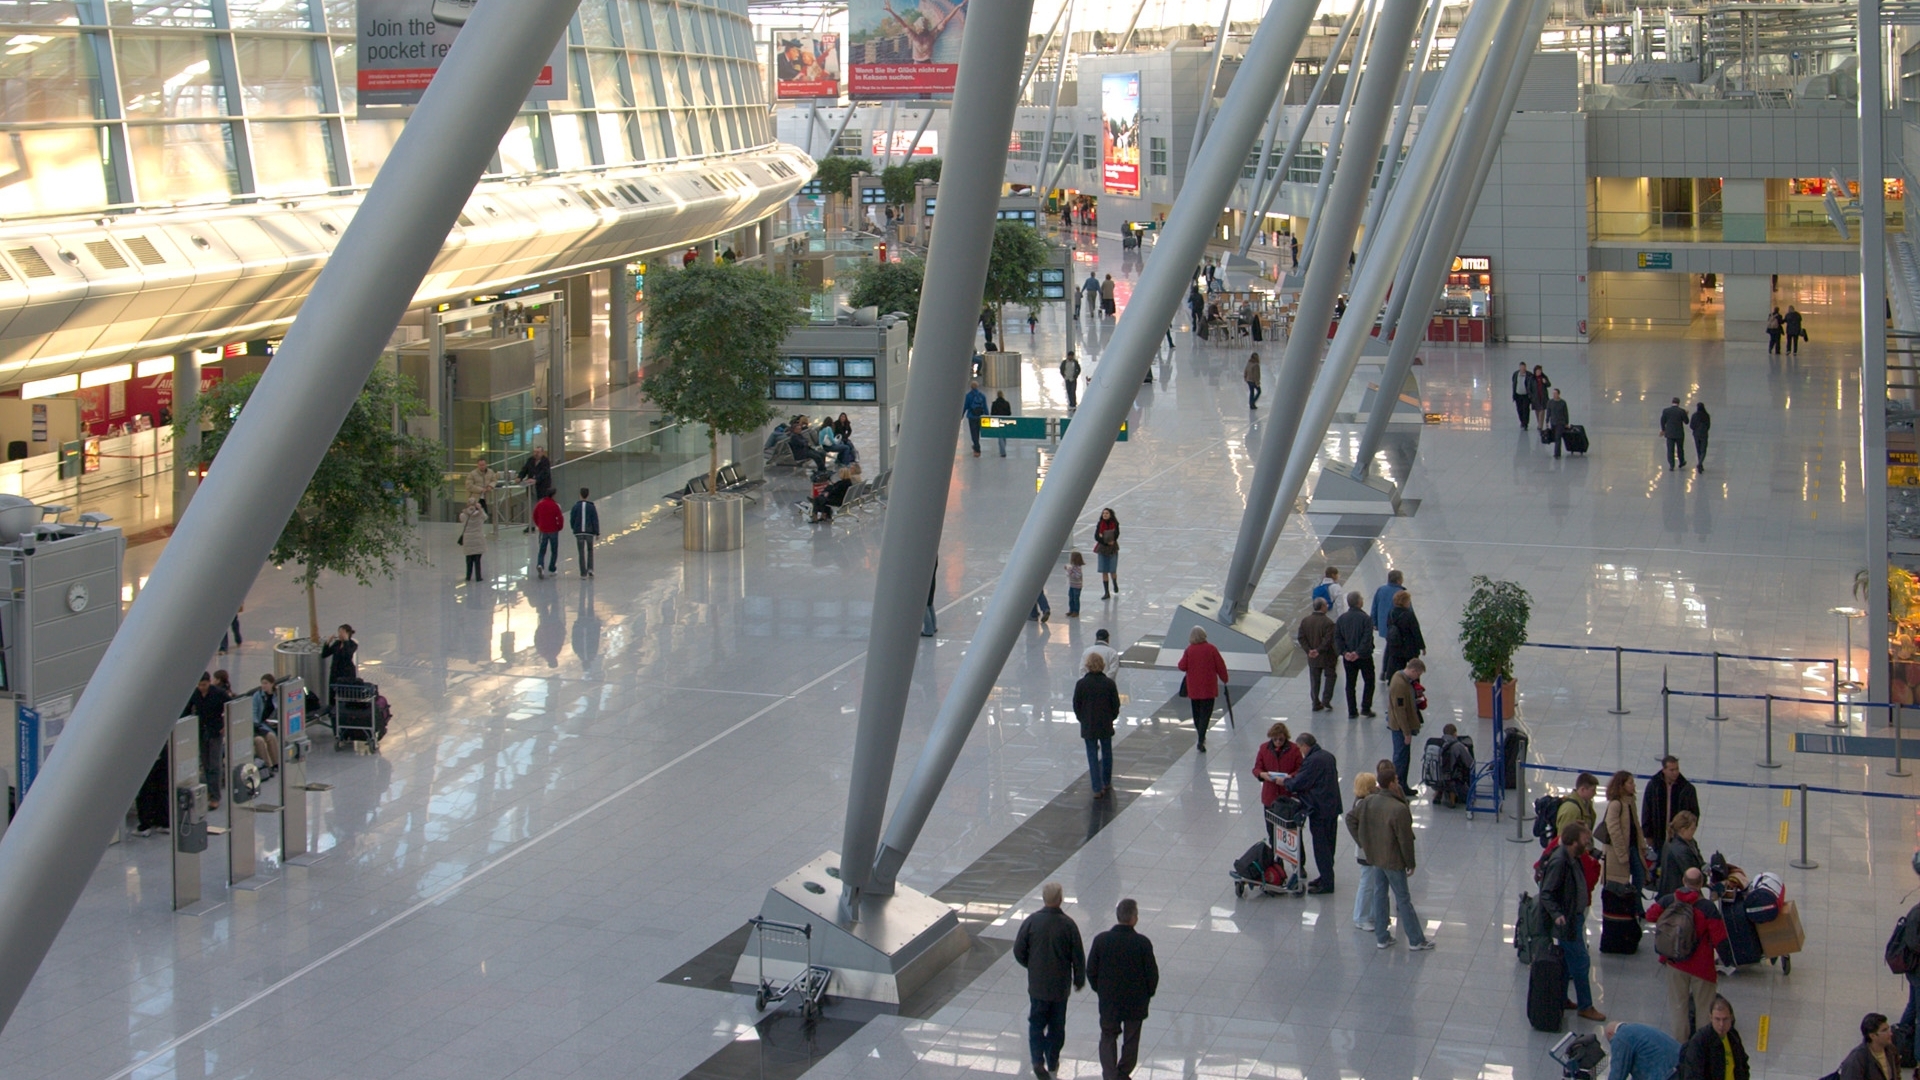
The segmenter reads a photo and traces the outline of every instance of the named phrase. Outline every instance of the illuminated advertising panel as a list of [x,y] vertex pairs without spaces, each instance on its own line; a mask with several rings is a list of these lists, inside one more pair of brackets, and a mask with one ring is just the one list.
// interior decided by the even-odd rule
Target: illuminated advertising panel
[[1103,74],[1101,81],[1101,104],[1103,127],[1102,146],[1103,190],[1113,194],[1138,195],[1140,188],[1140,127],[1139,114],[1140,76],[1138,72]]

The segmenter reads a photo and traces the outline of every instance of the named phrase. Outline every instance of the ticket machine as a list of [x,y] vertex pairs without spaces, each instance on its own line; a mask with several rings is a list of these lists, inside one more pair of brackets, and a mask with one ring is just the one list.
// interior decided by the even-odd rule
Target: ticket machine
[[236,889],[255,891],[276,880],[276,876],[258,874],[256,852],[256,814],[276,812],[265,790],[253,748],[253,697],[249,693],[227,703],[225,718],[229,773],[227,781],[229,884]]
[[306,762],[311,752],[311,741],[306,729],[306,685],[304,679],[295,677],[282,680],[276,687],[276,713],[281,744],[280,795],[282,808],[283,860],[286,865],[310,866],[322,857],[309,853]]
[[217,902],[202,902],[201,857],[208,847],[209,791],[201,772],[198,719],[189,715],[177,721],[170,736],[170,836],[172,847],[173,906],[175,910],[187,914],[200,915],[220,906]]

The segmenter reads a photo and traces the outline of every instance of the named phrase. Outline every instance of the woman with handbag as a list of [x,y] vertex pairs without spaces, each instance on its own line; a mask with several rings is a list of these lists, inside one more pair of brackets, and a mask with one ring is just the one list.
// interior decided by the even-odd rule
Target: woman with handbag
[[1644,885],[1647,854],[1647,843],[1639,824],[1636,806],[1636,783],[1633,774],[1625,769],[1613,774],[1607,785],[1605,816],[1595,836],[1605,845],[1603,880],[1608,883],[1629,886],[1637,895]]
[[1215,700],[1221,688],[1230,678],[1223,656],[1217,648],[1208,641],[1204,629],[1197,626],[1190,629],[1189,644],[1183,652],[1177,666],[1184,674],[1182,685],[1184,695],[1189,698],[1193,720],[1197,734],[1197,749],[1204,754],[1206,750],[1206,738]]
[[1103,509],[1096,523],[1093,549],[1097,557],[1097,567],[1103,586],[1103,600],[1118,594],[1117,574],[1118,540],[1120,529],[1114,511],[1109,507]]

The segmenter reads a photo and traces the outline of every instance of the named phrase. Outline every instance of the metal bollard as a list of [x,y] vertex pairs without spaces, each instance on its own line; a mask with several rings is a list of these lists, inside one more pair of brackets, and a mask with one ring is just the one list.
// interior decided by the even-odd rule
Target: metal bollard
[[1807,852],[1808,809],[1808,785],[1803,783],[1797,787],[1801,798],[1800,815],[1801,820],[1800,837],[1800,851],[1799,858],[1791,862],[1791,866],[1801,869],[1810,869],[1817,868],[1819,864],[1809,859]]
[[1631,710],[1625,708],[1623,702],[1622,675],[1622,648],[1616,645],[1615,649],[1616,673],[1616,705],[1608,711],[1614,715],[1628,715]]
[[1765,759],[1757,764],[1761,768],[1776,769],[1781,767],[1780,763],[1775,762],[1773,758],[1773,694],[1765,694],[1764,707]]
[[1670,691],[1667,684],[1667,670],[1663,665],[1663,680],[1661,690],[1663,749],[1663,758],[1671,756],[1670,733]]
[[1894,765],[1886,774],[1897,777],[1905,777],[1911,774],[1904,766],[1902,736],[1902,706],[1895,703],[1892,707],[1892,720],[1894,736]]
[[1711,721],[1724,721],[1729,718],[1722,712],[1720,681],[1720,655],[1716,650],[1712,655],[1712,710],[1705,718]]
[[1515,820],[1516,824],[1515,833],[1508,842],[1525,843],[1531,839],[1525,832],[1525,822],[1527,803],[1526,795],[1527,787],[1524,757],[1516,761],[1516,789],[1514,793],[1516,808]]
[[1833,714],[1833,719],[1826,724],[1827,727],[1839,729],[1847,727],[1847,722],[1842,719],[1841,706],[1838,689],[1836,687],[1832,704]]

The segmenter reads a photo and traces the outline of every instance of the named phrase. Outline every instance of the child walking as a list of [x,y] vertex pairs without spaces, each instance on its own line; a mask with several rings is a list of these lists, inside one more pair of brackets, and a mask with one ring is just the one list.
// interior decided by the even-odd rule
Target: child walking
[[1080,551],[1074,550],[1070,554],[1066,571],[1068,586],[1069,609],[1067,613],[1068,617],[1078,617],[1080,613],[1080,601],[1084,575],[1084,559]]

